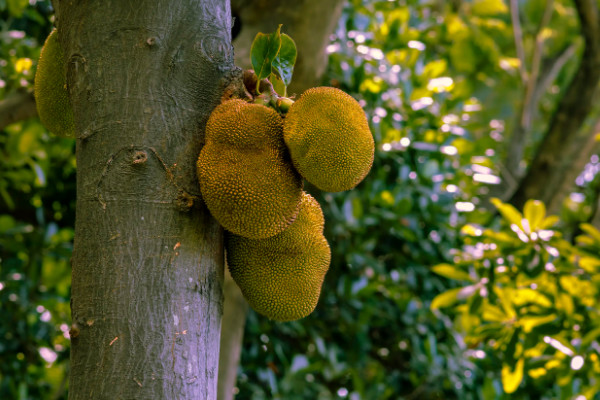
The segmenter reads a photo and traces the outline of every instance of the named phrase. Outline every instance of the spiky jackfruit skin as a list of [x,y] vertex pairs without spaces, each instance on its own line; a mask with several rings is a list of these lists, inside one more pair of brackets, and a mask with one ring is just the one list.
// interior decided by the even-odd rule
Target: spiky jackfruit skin
[[289,321],[303,318],[313,311],[318,301],[325,275],[329,267],[331,256],[330,248],[323,234],[324,219],[322,211],[317,201],[305,192],[302,197],[298,218],[285,231],[268,239],[258,240],[249,239],[226,233],[226,248],[228,268],[234,280],[240,288],[244,296],[252,308],[259,313],[277,321]]
[[50,132],[58,136],[65,137],[75,137],[75,132],[73,114],[68,95],[65,76],[63,55],[58,38],[58,34],[55,28],[47,38],[42,48],[34,81],[34,94],[36,101],[36,105],[41,122]]
[[273,236],[283,231],[294,221],[298,212],[302,191],[302,179],[293,168],[282,135],[282,120],[278,113],[262,105],[252,104],[237,99],[227,101],[215,108],[209,118],[206,128],[205,144],[200,153],[197,164],[197,171],[202,196],[213,217],[227,230],[237,235],[255,239],[261,239]]
[[291,107],[284,121],[284,140],[289,149],[294,166],[307,181],[324,191],[335,192],[352,189],[363,180],[371,168],[374,156],[374,141],[364,112],[356,100],[341,90],[329,87],[318,87],[307,90]]

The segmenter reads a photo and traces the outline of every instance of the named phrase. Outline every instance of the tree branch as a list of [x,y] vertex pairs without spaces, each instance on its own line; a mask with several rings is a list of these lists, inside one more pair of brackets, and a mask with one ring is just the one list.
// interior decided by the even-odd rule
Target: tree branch
[[548,0],[546,6],[544,13],[536,34],[536,43],[533,54],[530,74],[527,83],[526,87],[525,102],[521,122],[522,126],[527,130],[529,129],[532,117],[532,110],[536,104],[533,98],[536,86],[539,84],[538,79],[541,63],[544,41],[544,37],[542,33],[544,27],[549,24],[552,15],[554,0]]
[[0,102],[0,130],[5,128],[7,126],[22,120],[28,119],[37,115],[37,111],[33,92],[25,91],[18,91]]
[[557,188],[562,186],[570,178],[564,169],[564,164],[574,161],[568,157],[578,157],[579,152],[575,149],[573,137],[579,131],[591,109],[593,97],[600,78],[600,31],[598,21],[599,16],[596,2],[592,0],[574,0],[580,20],[582,33],[584,37],[585,47],[579,67],[565,94],[560,101],[557,109],[552,118],[547,133],[539,147],[526,175],[510,202],[520,209],[528,199],[536,198],[547,203],[552,202]]
[[[544,40],[542,33],[543,28],[548,24],[552,15],[553,7],[553,0],[548,0],[543,17],[538,27],[536,37],[536,42],[532,58],[531,70],[527,74],[524,58],[521,61],[521,75],[525,89],[523,102],[515,119],[515,123],[507,151],[506,166],[512,177],[520,178],[522,174],[521,167],[528,132],[531,126],[532,114],[537,104],[536,89],[540,86],[540,82],[539,78]],[[517,52],[521,57],[525,57],[522,44],[521,29],[519,23],[518,10],[518,6],[511,3],[511,14],[513,17],[513,21],[515,36],[515,43],[517,47]]]
[[523,44],[523,38],[519,15],[518,4],[518,0],[510,0],[510,6],[511,20],[513,27],[513,31],[514,35],[515,45],[517,56],[520,62],[519,71],[520,71],[521,79],[524,84],[528,81],[528,77],[525,54]]

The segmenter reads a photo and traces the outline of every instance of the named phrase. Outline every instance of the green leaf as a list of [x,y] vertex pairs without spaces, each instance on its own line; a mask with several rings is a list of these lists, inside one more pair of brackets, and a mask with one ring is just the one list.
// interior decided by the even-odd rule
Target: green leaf
[[581,343],[582,347],[585,347],[589,345],[600,336],[600,327],[594,329],[590,331],[582,338]]
[[[295,43],[291,37],[286,34],[281,34],[281,44],[279,52],[276,56],[272,64],[275,74],[279,77],[286,87],[291,83],[293,71],[297,55],[297,51]],[[285,96],[288,94],[284,91],[283,95]]]
[[9,14],[13,16],[18,18],[22,16],[25,10],[29,3],[29,1],[27,0],[8,0],[8,4]]
[[433,267],[432,266],[432,271],[439,275],[443,276],[450,279],[461,280],[466,280],[472,282],[473,280],[469,275],[469,274],[465,272],[460,270],[456,267],[452,265],[448,264],[439,264]]
[[524,207],[524,218],[529,221],[529,226],[532,232],[539,228],[545,216],[546,212],[544,203],[538,200],[528,200]]
[[517,362],[513,371],[508,364],[503,364],[502,371],[502,383],[505,393],[509,394],[515,392],[518,388],[523,378],[524,366],[524,358],[520,358]]
[[282,41],[280,32],[281,26],[280,24],[276,31],[270,34],[258,33],[253,42],[251,48],[251,63],[257,76],[259,81],[266,78],[271,74],[273,63],[278,53],[279,53]]

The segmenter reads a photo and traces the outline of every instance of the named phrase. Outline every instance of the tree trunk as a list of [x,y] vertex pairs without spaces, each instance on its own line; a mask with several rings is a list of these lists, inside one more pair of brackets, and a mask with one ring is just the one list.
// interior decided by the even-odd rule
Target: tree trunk
[[59,37],[65,56],[69,92],[74,112],[77,135],[77,214],[73,260],[70,399],[216,399],[223,276],[223,251],[222,230],[202,204],[195,172],[195,161],[202,145],[204,126],[210,112],[219,102],[222,89],[219,85],[233,66],[230,34],[231,20],[228,0],[172,0],[108,1],[56,1]]
[[574,2],[579,16],[582,34],[585,42],[585,47],[579,67],[560,102],[550,122],[549,128],[536,153],[525,176],[509,202],[520,210],[528,199],[538,199],[550,205],[551,209],[555,210],[563,199],[556,198],[555,193],[558,188],[564,185],[572,185],[569,181],[581,171],[572,172],[568,166],[573,164],[575,157],[579,156],[581,143],[586,143],[589,139],[578,133],[592,109],[592,101],[600,80],[600,16],[597,3],[593,0],[575,0]]

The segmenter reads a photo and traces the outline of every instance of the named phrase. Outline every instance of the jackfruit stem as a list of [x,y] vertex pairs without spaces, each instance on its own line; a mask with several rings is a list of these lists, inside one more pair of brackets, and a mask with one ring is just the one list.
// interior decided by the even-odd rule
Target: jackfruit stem
[[287,113],[294,102],[293,100],[289,98],[284,96],[285,97],[279,97],[276,102],[276,105],[277,109],[283,113]]

